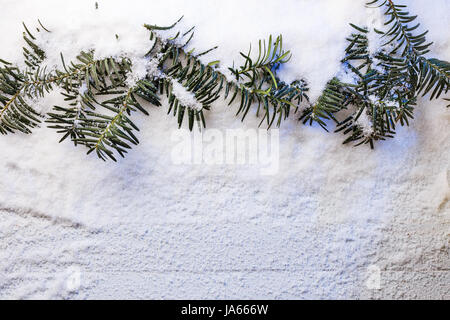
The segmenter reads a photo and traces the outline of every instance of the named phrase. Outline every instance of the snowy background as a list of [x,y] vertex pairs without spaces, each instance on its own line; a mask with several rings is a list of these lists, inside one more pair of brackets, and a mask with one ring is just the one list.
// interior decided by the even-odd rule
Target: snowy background
[[[58,144],[59,137],[51,130],[42,128],[27,136],[20,134],[0,137],[0,298],[194,298],[284,298],[450,298],[449,243],[450,236],[449,114],[443,101],[428,102],[424,99],[419,102],[413,126],[399,130],[397,138],[377,145],[376,151],[342,146],[343,136],[299,124],[293,116],[280,128],[280,170],[276,176],[261,176],[258,170],[237,166],[172,165],[170,135],[176,127],[176,119],[166,115],[166,107],[151,109],[150,116],[138,119],[140,143],[124,161],[105,163],[68,143]],[[33,27],[39,18],[53,33],[43,41],[50,63],[57,63],[61,50],[69,60],[82,49],[95,47],[98,53],[140,55],[148,50],[148,33],[141,27],[144,23],[168,25],[184,15],[181,27],[197,26],[191,47],[201,51],[218,44],[218,49],[203,58],[207,61],[222,60],[222,65],[231,66],[252,41],[283,33],[285,49],[292,49],[293,59],[279,74],[286,81],[301,77],[308,79],[314,97],[319,94],[327,80],[337,73],[350,28],[348,22],[364,25],[377,24],[378,9],[365,9],[363,0],[213,1],[99,1],[99,9],[95,10],[95,1],[62,1],[0,0],[1,58],[21,63],[22,21]],[[449,18],[450,0],[409,0],[404,2],[430,32],[428,38],[435,43],[431,54],[450,61]],[[228,107],[219,100],[208,115],[208,127],[223,130],[230,128],[256,128],[259,122],[252,113],[243,124],[234,115],[236,106]],[[368,274],[380,268],[380,290],[369,289],[366,285]],[[57,93],[36,105],[45,109],[60,101]]]

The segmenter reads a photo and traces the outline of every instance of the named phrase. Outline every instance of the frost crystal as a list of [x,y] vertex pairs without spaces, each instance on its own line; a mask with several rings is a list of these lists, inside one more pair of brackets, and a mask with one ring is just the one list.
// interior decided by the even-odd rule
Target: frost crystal
[[131,68],[131,72],[128,73],[126,83],[128,87],[134,87],[138,81],[143,79],[145,78],[147,73],[147,69],[148,59],[147,59],[143,57],[135,57],[131,59],[132,64]]
[[199,103],[195,97],[195,95],[188,91],[178,82],[174,80],[172,82],[172,87],[173,93],[182,105],[198,111],[202,110],[203,107],[201,103]]
[[373,125],[372,121],[367,113],[363,111],[359,117],[356,121],[356,122],[361,128],[363,132],[364,136],[370,136],[373,132]]
[[159,54],[154,57],[147,62],[147,71],[148,75],[154,79],[157,79],[162,78],[165,76],[161,71],[159,68],[159,65],[161,61],[162,55],[163,54]]

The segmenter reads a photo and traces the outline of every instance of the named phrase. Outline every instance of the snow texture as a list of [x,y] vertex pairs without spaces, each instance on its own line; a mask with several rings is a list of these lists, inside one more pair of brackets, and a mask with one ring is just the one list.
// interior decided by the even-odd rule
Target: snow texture
[[[29,135],[18,134],[0,137],[1,160],[0,173],[0,298],[192,298],[285,298],[385,298],[450,299],[449,242],[450,219],[449,196],[449,115],[443,100],[431,102],[421,99],[412,126],[399,129],[396,139],[379,144],[375,150],[342,146],[342,136],[299,124],[293,116],[280,129],[280,169],[277,175],[261,176],[257,168],[240,166],[174,165],[171,161],[171,132],[177,128],[176,119],[166,115],[167,106],[149,109],[150,117],[136,117],[141,143],[122,161],[105,163],[68,143],[57,144],[59,138],[52,129],[42,128]],[[364,8],[364,1],[347,0],[225,1],[98,1],[99,9],[95,10],[95,1],[23,1],[2,0],[0,27],[3,31],[0,58],[21,63],[22,21],[31,27],[40,19],[51,32],[39,38],[48,53],[48,65],[58,65],[61,50],[69,62],[81,50],[95,48],[96,56],[127,55],[137,62],[149,50],[150,42],[143,23],[170,25],[184,14],[180,29],[186,30],[195,25],[195,35],[189,48],[201,52],[218,44],[218,49],[202,57],[205,62],[220,60],[223,69],[240,60],[239,51],[246,51],[250,43],[282,32],[285,48],[292,50],[293,58],[279,73],[285,82],[305,77],[311,88],[311,98],[317,98],[327,81],[340,70],[340,60],[346,46],[345,38],[351,31],[348,21],[362,26],[376,23],[377,13]],[[450,60],[449,18],[450,2],[446,0],[403,0],[418,17],[434,43],[430,55]],[[257,128],[259,121],[251,112],[244,123],[234,116],[237,107],[218,101],[206,115],[209,127],[224,131],[231,128]],[[368,270],[380,270],[380,290],[367,286]],[[39,103],[42,110],[61,101],[55,92]],[[141,61],[135,69],[141,73],[152,66]]]
[[198,111],[202,110],[202,105],[201,103],[197,101],[194,94],[186,90],[186,88],[176,80],[172,80],[172,92],[179,101],[181,105],[192,109]]

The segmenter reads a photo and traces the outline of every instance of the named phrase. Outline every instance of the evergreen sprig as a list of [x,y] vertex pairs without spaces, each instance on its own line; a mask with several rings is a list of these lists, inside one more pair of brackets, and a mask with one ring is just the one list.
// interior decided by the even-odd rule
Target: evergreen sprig
[[254,62],[251,56],[251,45],[248,54],[240,53],[240,54],[245,60],[245,64],[237,68],[228,68],[235,76],[237,81],[246,81],[244,86],[253,87],[258,81],[265,80],[268,75],[274,87],[277,88],[277,81],[273,72],[273,70],[277,70],[281,64],[287,63],[291,57],[290,51],[286,52],[283,50],[282,39],[281,35],[276,38],[274,43],[271,34],[267,42],[259,40],[258,58]]
[[412,33],[419,28],[420,23],[414,24],[411,27],[411,23],[417,19],[417,15],[413,16],[406,10],[407,6],[396,4],[391,0],[375,0],[367,3],[368,6],[373,5],[385,8],[384,15],[388,16],[388,20],[383,24],[389,28],[387,31],[375,30],[388,40],[382,45],[385,46],[392,44],[392,48],[390,54],[401,52],[401,56],[421,56],[429,52],[429,48],[433,42],[427,43],[426,37],[425,37],[428,31],[418,34]]
[[0,58],[0,134],[13,133],[17,131],[24,133],[31,133],[32,128],[36,127],[41,121],[41,115],[32,108],[31,103],[34,99],[42,96],[51,89],[52,75],[46,72],[46,68],[41,68],[40,65],[45,58],[45,53],[35,42],[36,39],[24,23],[24,27],[23,38],[26,44],[23,48],[24,62],[27,68],[23,70]]
[[[322,95],[312,107],[306,109],[301,118],[305,124],[308,120],[311,125],[314,121],[326,129],[328,119],[333,119],[336,124],[336,132],[343,132],[347,137],[343,144],[353,142],[357,145],[368,144],[374,149],[374,142],[394,137],[397,124],[408,125],[414,117],[414,110],[419,94],[423,96],[430,93],[430,100],[438,98],[450,89],[450,64],[445,61],[425,57],[429,52],[430,43],[426,40],[427,31],[419,34],[413,33],[419,28],[420,24],[411,24],[418,16],[411,16],[404,5],[396,5],[392,0],[376,0],[367,4],[384,8],[384,14],[387,18],[385,24],[387,31],[374,29],[373,31],[386,41],[382,45],[375,53],[369,52],[369,29],[350,24],[355,31],[347,40],[349,44],[345,51],[345,57],[341,62],[347,78],[352,79],[351,83],[346,83],[342,79],[334,78],[328,83]],[[337,119],[342,110],[351,114],[341,121]]]
[[[223,85],[223,78],[214,69],[212,64],[205,65],[199,61],[199,57],[214,49],[214,48],[198,54],[194,55],[193,50],[187,52],[185,48],[191,40],[194,33],[192,28],[184,33],[178,32],[173,36],[164,39],[158,32],[172,29],[181,19],[181,18],[174,24],[167,27],[163,27],[152,25],[144,25],[151,32],[150,39],[155,41],[153,46],[147,56],[157,59],[158,70],[160,74],[154,81],[154,85],[161,94],[166,94],[169,104],[168,114],[173,114],[177,119],[180,128],[187,115],[189,129],[192,130],[195,122],[201,126],[206,127],[204,111],[210,110],[210,105],[221,96],[219,95]],[[174,88],[183,88],[176,90]],[[185,99],[189,97],[192,99]]]
[[[348,44],[341,62],[345,76],[334,76],[327,84],[321,96],[314,103],[309,100],[307,82],[302,79],[287,83],[281,80],[278,74],[281,66],[290,60],[292,52],[284,50],[282,36],[259,41],[256,54],[251,47],[247,53],[241,52],[242,64],[228,68],[229,75],[219,70],[220,60],[205,64],[202,57],[217,47],[199,53],[186,49],[194,34],[194,27],[186,31],[173,31],[182,18],[170,26],[143,25],[150,33],[150,47],[146,57],[148,74],[136,80],[132,72],[133,63],[128,57],[97,57],[94,50],[81,52],[74,61],[67,63],[61,54],[62,69],[48,69],[45,65],[46,54],[31,31],[24,25],[24,68],[0,59],[0,134],[17,132],[28,133],[44,122],[61,135],[60,142],[69,139],[77,146],[86,146],[88,154],[95,153],[100,159],[116,161],[118,155],[123,157],[132,146],[139,143],[136,133],[139,129],[132,118],[138,113],[149,115],[146,105],[161,106],[161,95],[166,95],[168,102],[168,113],[176,117],[180,128],[186,118],[191,131],[197,122],[199,128],[206,127],[205,114],[221,95],[230,105],[235,102],[240,105],[236,113],[244,120],[254,105],[256,114],[267,127],[278,125],[292,113],[300,112],[299,119],[305,124],[316,123],[327,131],[330,119],[336,124],[336,131],[347,135],[343,143],[368,144],[373,148],[376,141],[394,138],[396,125],[410,125],[419,94],[435,100],[449,91],[450,85],[450,64],[439,59],[427,57],[431,44],[426,39],[427,32],[416,33],[420,26],[404,5],[397,5],[391,0],[374,0],[367,4],[382,8],[386,17],[385,30],[370,29],[350,24],[354,31],[347,39]],[[49,113],[41,114],[33,108],[34,101],[44,96],[56,87],[60,88],[65,103],[55,106]],[[385,41],[376,52],[369,52],[369,32],[374,32]],[[40,28],[36,28],[37,32],[50,32],[38,20]]]
[[30,105],[25,99],[31,98],[33,96],[28,92],[32,84],[22,72],[16,67],[14,67],[8,62],[1,60],[0,73],[0,101],[1,105],[0,110],[0,133],[2,134],[13,133],[17,131],[25,133],[31,133],[31,129],[41,122],[40,116]]
[[[84,145],[89,149],[88,154],[94,151],[104,161],[106,157],[116,160],[113,150],[122,156],[131,148],[130,144],[138,144],[138,140],[132,130],[139,130],[130,118],[133,112],[138,111],[148,116],[148,113],[136,97],[146,100],[156,106],[160,105],[159,99],[156,93],[156,88],[151,82],[144,79],[138,81],[135,86],[128,88],[126,83],[128,74],[131,70],[131,61],[125,58],[120,59],[108,58],[96,60],[93,52],[86,53],[82,52],[77,58],[77,63],[73,63],[68,67],[63,63],[65,73],[58,72],[63,78],[61,85],[65,99],[70,104],[66,107],[62,106],[55,106],[53,111],[48,114],[49,118],[47,122],[50,128],[56,129],[58,133],[63,134],[60,143],[70,136],[75,145]],[[109,96],[109,99],[102,99]]]
[[297,112],[299,104],[305,100],[308,101],[306,80],[297,80],[289,84],[280,80],[277,73],[281,65],[287,63],[291,57],[290,51],[284,51],[282,37],[280,34],[275,40],[270,36],[266,45],[266,41],[259,41],[258,52],[258,56],[256,60],[252,59],[251,52],[251,46],[247,54],[240,53],[244,60],[244,64],[237,68],[228,68],[237,81],[231,81],[227,83],[225,94],[225,98],[231,95],[229,106],[238,97],[240,104],[237,115],[242,114],[242,121],[246,117],[253,103],[258,103],[256,115],[263,113],[263,115],[260,125],[265,121],[269,129],[277,118],[276,125],[280,126],[282,120],[286,119],[289,115],[293,106],[295,112]]

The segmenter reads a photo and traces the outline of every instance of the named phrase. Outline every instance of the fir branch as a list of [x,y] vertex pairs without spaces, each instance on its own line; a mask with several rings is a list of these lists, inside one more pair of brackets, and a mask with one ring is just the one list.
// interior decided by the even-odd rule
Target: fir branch
[[168,114],[172,113],[177,119],[179,127],[181,127],[186,115],[188,119],[188,126],[191,131],[196,121],[200,127],[206,127],[204,111],[210,109],[210,105],[220,97],[220,92],[223,87],[224,77],[215,71],[211,65],[205,65],[197,58],[216,48],[213,48],[194,57],[192,50],[186,53],[185,48],[192,38],[193,32],[193,27],[184,33],[178,32],[174,36],[164,39],[154,30],[168,30],[174,27],[181,19],[181,17],[176,23],[168,27],[160,27],[152,25],[144,25],[151,33],[151,37],[155,42],[152,48],[147,55],[153,54],[160,57],[158,61],[158,68],[162,75],[154,83],[161,95],[165,92],[169,102]]
[[274,70],[278,69],[280,65],[288,62],[291,57],[290,51],[285,52],[283,49],[282,37],[280,34],[276,39],[274,43],[272,39],[272,35],[270,35],[267,44],[265,40],[259,40],[258,57],[255,62],[251,59],[251,45],[248,54],[240,53],[240,54],[245,60],[245,64],[236,69],[230,68],[229,69],[235,76],[237,82],[246,81],[245,86],[247,87],[253,87],[256,83],[262,79],[264,80],[269,76],[273,86],[277,89],[277,82],[274,74]]
[[[342,132],[348,136],[344,143],[354,142],[358,145],[369,144],[373,149],[375,141],[394,137],[396,124],[408,125],[413,118],[414,107],[419,93],[427,94],[431,92],[430,100],[437,98],[443,93],[447,92],[449,88],[449,63],[435,59],[428,59],[422,56],[427,53],[430,44],[426,44],[425,33],[418,35],[412,33],[419,25],[409,28],[407,24],[417,19],[404,10],[406,6],[396,5],[390,0],[377,1],[370,2],[386,9],[384,13],[389,17],[385,25],[389,27],[389,31],[374,30],[379,34],[390,39],[372,55],[368,49],[368,29],[351,24],[352,28],[356,30],[348,39],[349,44],[346,50],[346,56],[341,62],[346,72],[351,74],[356,82],[351,84],[347,84],[335,79],[335,87],[327,87],[315,106],[306,109],[302,117],[305,123],[309,120],[310,124],[314,121],[326,129],[326,120],[332,119],[337,122],[336,132]],[[338,113],[351,107],[352,113],[342,121],[336,121]],[[329,109],[322,110],[323,101],[330,92],[334,92],[334,99],[329,100]],[[319,109],[319,118],[315,115]]]
[[332,119],[337,123],[338,122],[335,117],[334,114],[342,110],[345,106],[345,95],[342,91],[344,84],[337,79],[338,78],[334,78],[328,82],[325,89],[322,94],[319,98],[317,102],[304,110],[299,120],[306,124],[308,121],[311,126],[315,122],[319,124],[324,130],[328,131],[326,127],[327,126],[326,121]]
[[391,38],[382,46],[388,45],[396,41],[397,43],[390,53],[393,54],[400,50],[402,51],[401,56],[405,56],[410,55],[413,59],[419,56],[421,56],[429,52],[429,48],[433,43],[426,43],[425,35],[429,32],[427,31],[418,35],[414,35],[411,33],[421,25],[417,24],[412,27],[408,27],[410,23],[416,20],[417,16],[411,16],[409,12],[405,11],[406,5],[397,5],[391,0],[375,0],[368,3],[369,6],[375,4],[379,7],[386,7],[384,14],[389,17],[385,25],[391,28],[385,32],[378,30],[385,37]]
[[30,105],[27,101],[34,98],[38,95],[42,96],[47,88],[41,85],[37,79],[46,71],[40,68],[40,64],[45,60],[45,52],[34,42],[36,39],[23,22],[24,29],[23,38],[26,44],[23,48],[24,61],[28,68],[27,70],[22,70],[1,59],[0,62],[0,102],[2,106],[0,108],[0,134],[13,133],[17,131],[28,134],[31,133],[31,129],[37,126],[41,121],[40,116]]
[[428,59],[420,57],[418,61],[418,68],[420,71],[420,77],[418,81],[417,88],[417,95],[423,91],[423,97],[432,90],[433,90],[429,100],[438,99],[443,92],[447,93],[450,88],[450,64],[449,62],[436,59]]
[[[387,40],[376,53],[369,52],[368,29],[351,24],[355,32],[347,39],[349,43],[341,62],[344,70],[352,80],[348,83],[337,77],[332,78],[316,102],[309,102],[307,81],[298,80],[289,84],[282,81],[277,74],[281,65],[290,61],[291,51],[284,51],[281,35],[274,39],[270,36],[268,42],[260,40],[256,60],[252,56],[251,46],[248,53],[241,53],[243,64],[229,69],[233,79],[220,72],[219,61],[204,63],[200,60],[216,47],[195,54],[195,49],[186,49],[193,37],[194,27],[185,32],[177,31],[167,36],[182,18],[170,26],[164,27],[147,24],[143,26],[150,32],[151,47],[146,55],[148,72],[146,76],[131,81],[132,62],[126,57],[113,57],[96,59],[94,51],[81,52],[74,61],[66,64],[61,54],[62,68],[48,71],[44,65],[45,52],[35,44],[36,38],[24,24],[24,40],[26,45],[23,50],[27,68],[22,70],[0,59],[0,133],[4,134],[18,131],[28,133],[41,122],[43,116],[35,111],[28,102],[44,96],[56,87],[60,87],[68,106],[56,106],[46,115],[48,126],[62,135],[60,142],[69,137],[75,145],[85,145],[89,153],[95,152],[99,158],[116,160],[116,154],[124,157],[128,150],[139,142],[135,132],[140,130],[130,118],[135,111],[148,115],[141,101],[160,107],[160,95],[165,94],[168,99],[168,113],[177,117],[179,128],[187,116],[188,126],[191,131],[195,123],[206,128],[205,113],[224,91],[224,98],[240,105],[236,113],[245,119],[253,105],[257,104],[256,117],[262,115],[260,125],[265,122],[268,128],[275,124],[279,126],[291,114],[301,110],[300,120],[310,124],[317,123],[326,130],[328,120],[337,123],[336,130],[347,135],[343,143],[368,144],[373,148],[376,141],[394,137],[396,124],[410,125],[418,94],[430,94],[430,99],[438,98],[449,89],[450,64],[446,61],[424,58],[431,44],[425,41],[426,32],[419,35],[412,34],[419,26],[408,27],[416,18],[405,11],[405,6],[397,5],[391,0],[375,0],[370,3],[385,8],[387,31],[374,30]],[[350,114],[343,121],[338,120],[343,109]],[[43,30],[49,31],[38,21]]]
[[[99,60],[94,60],[93,52],[80,54],[77,58],[79,63],[72,63],[68,68],[63,61],[65,72],[57,71],[60,76],[59,84],[64,91],[65,101],[70,101],[69,107],[54,106],[54,111],[48,114],[49,118],[47,122],[50,128],[56,129],[58,133],[63,133],[60,143],[70,136],[75,145],[84,145],[89,148],[88,154],[95,151],[99,158],[106,160],[107,157],[116,161],[113,150],[123,157],[127,149],[131,148],[129,143],[135,144],[139,143],[131,130],[139,130],[128,117],[132,111],[138,110],[147,115],[148,113],[137,100],[136,96],[155,105],[160,105],[156,92],[156,87],[150,82],[143,79],[138,81],[134,87],[126,89],[126,79],[131,67],[131,62],[124,58],[117,60],[113,58],[107,58]],[[115,96],[107,101],[100,101],[101,97],[109,95]]]
[[257,102],[258,104],[256,115],[259,116],[260,110],[263,110],[263,116],[260,125],[266,120],[267,127],[270,128],[277,118],[276,125],[280,126],[282,120],[289,116],[291,108],[294,108],[294,114],[298,110],[299,104],[305,100],[308,101],[307,93],[308,89],[304,80],[299,80],[295,81],[289,85],[279,79],[277,75],[277,71],[281,65],[287,63],[291,57],[290,51],[284,51],[283,48],[282,36],[280,35],[274,41],[270,35],[268,42],[259,40],[258,56],[255,62],[251,57],[251,46],[248,54],[240,53],[244,59],[245,63],[237,68],[228,68],[235,77],[236,81],[228,82],[226,87],[225,100],[234,89],[229,105],[234,101],[237,96],[240,101],[240,105],[236,115],[242,114],[242,120],[244,120],[249,111],[252,104]]
[[[79,138],[75,142],[86,145],[89,149],[88,154],[94,150],[100,159],[106,160],[105,155],[115,161],[116,160],[111,149],[115,149],[123,158],[127,148],[131,149],[128,142],[136,145],[140,142],[132,132],[133,129],[138,130],[138,129],[127,116],[127,112],[130,115],[131,107],[134,103],[132,96],[133,89],[129,89],[125,95],[110,101],[117,107],[114,109],[112,107],[108,108],[117,113],[113,117],[109,117],[91,112],[87,112],[88,118],[82,120],[91,127],[83,127],[79,130],[83,131],[82,136],[92,138]],[[109,102],[104,102],[102,106],[106,106]],[[117,108],[119,103],[122,104]]]

